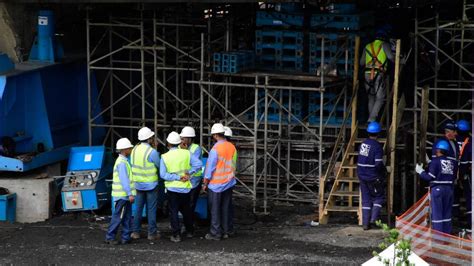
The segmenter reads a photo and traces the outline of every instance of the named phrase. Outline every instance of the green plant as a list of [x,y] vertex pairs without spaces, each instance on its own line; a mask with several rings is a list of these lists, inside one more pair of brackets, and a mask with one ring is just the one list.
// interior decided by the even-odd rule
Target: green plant
[[401,237],[399,232],[396,228],[391,228],[386,224],[376,220],[376,225],[381,228],[384,232],[388,234],[384,239],[384,241],[378,246],[382,251],[394,243],[394,249],[393,260],[385,259],[380,256],[378,252],[373,251],[373,256],[378,258],[378,260],[387,266],[409,266],[414,265],[409,262],[409,257],[411,253],[411,239],[405,239]]

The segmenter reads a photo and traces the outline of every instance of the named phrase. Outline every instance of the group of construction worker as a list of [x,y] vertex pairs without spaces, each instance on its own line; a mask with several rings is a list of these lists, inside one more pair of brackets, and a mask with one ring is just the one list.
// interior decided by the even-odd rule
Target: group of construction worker
[[472,148],[471,125],[468,121],[464,120],[446,122],[444,126],[444,136],[438,139],[433,146],[431,159],[427,156],[428,167],[425,169],[422,164],[417,164],[415,170],[423,180],[429,182],[430,191],[431,215],[431,222],[432,228],[444,233],[451,234],[453,217],[459,218],[460,214],[460,199],[464,193],[467,222],[466,232],[472,233],[472,220],[471,216],[472,210],[471,194],[472,174]]
[[[428,167],[424,168],[422,164],[416,164],[415,171],[421,178],[429,183],[431,224],[432,229],[451,235],[452,227],[452,218],[461,214],[459,208],[460,199],[464,193],[467,222],[466,231],[471,233],[472,217],[471,187],[472,183],[472,140],[470,123],[465,120],[449,121],[444,125],[444,136],[438,139],[433,145],[431,158],[427,156]],[[379,218],[380,210],[385,202],[386,170],[383,160],[383,145],[376,140],[382,130],[379,123],[374,121],[369,123],[367,128],[368,138],[361,143],[358,153],[357,168],[357,174],[360,181],[360,187],[362,199],[362,222],[364,230],[369,230]]]
[[[195,131],[192,127],[187,126],[182,129],[180,134],[174,131],[168,134],[166,141],[168,151],[160,156],[156,149],[157,141],[154,131],[145,126],[138,131],[139,144],[133,146],[129,139],[125,138],[119,139],[116,144],[116,149],[119,155],[113,168],[112,196],[115,206],[106,236],[106,244],[126,244],[133,240],[141,239],[141,226],[143,210],[146,206],[146,214],[148,221],[148,240],[155,241],[161,238],[156,222],[159,191],[164,184],[169,207],[171,234],[170,241],[175,242],[181,242],[183,237],[190,238],[194,237],[194,213],[198,199],[201,193],[207,193],[211,220],[210,232],[204,236],[208,240],[219,240],[228,238],[234,234],[233,219],[233,203],[232,198],[233,188],[236,184],[235,175],[237,156],[236,148],[230,141],[232,130],[218,122],[211,127],[211,135],[215,143],[209,153],[204,173],[202,160],[203,150],[198,144],[194,143]],[[121,241],[116,241],[116,235],[121,226]],[[181,214],[184,225],[184,231],[180,223],[179,214]],[[136,205],[136,209],[132,214],[132,204]]]

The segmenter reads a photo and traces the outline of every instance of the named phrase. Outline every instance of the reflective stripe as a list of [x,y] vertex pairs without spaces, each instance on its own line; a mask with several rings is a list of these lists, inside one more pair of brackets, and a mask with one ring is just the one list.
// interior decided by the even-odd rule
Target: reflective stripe
[[460,204],[454,204],[451,206],[456,207],[460,206]]
[[375,159],[376,163],[378,161],[383,161],[383,159]]
[[378,204],[376,204],[374,203],[373,206],[380,207],[381,209],[382,205]]
[[439,220],[433,220],[430,222],[434,223],[438,223],[449,222],[451,221],[451,218],[447,219]]
[[357,165],[363,167],[375,167],[375,165],[365,164],[358,163]]
[[431,183],[440,184],[451,184],[454,182],[452,181],[431,181]]
[[460,164],[470,164],[473,162],[471,161],[461,161]]
[[446,158],[452,160],[457,161],[457,159],[456,158],[447,156]]
[[431,173],[428,172],[428,176],[429,174],[432,178],[436,178],[436,176]]
[[362,207],[362,209],[369,210],[371,210],[371,207]]

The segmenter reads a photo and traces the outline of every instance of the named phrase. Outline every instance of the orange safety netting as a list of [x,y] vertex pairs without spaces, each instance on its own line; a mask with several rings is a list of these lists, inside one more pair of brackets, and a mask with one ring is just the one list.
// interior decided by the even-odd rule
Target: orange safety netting
[[471,265],[472,259],[472,241],[467,239],[460,238],[431,229],[428,225],[429,211],[429,193],[426,193],[423,197],[402,215],[396,218],[396,227],[399,231],[402,237],[406,239],[411,239],[412,252],[413,252],[429,263],[439,265]]

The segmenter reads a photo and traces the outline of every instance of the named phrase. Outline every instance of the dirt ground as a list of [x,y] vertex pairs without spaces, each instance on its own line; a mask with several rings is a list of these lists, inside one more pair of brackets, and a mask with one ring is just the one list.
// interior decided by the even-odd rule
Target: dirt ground
[[170,233],[168,220],[164,218],[158,220],[162,239],[152,243],[143,238],[128,245],[111,246],[104,243],[105,232],[107,227],[107,215],[78,214],[64,214],[45,222],[30,224],[0,224],[0,264],[96,264],[141,263],[206,264],[210,263],[223,264],[256,264],[260,263],[273,264],[293,263],[302,264],[359,265],[370,258],[372,252],[383,239],[383,233],[379,230],[364,231],[356,225],[352,217],[342,217],[338,220],[352,221],[352,224],[332,224],[313,227],[308,225],[314,207],[306,205],[284,206],[273,206],[270,215],[254,215],[248,208],[236,205],[236,235],[230,239],[218,241],[209,241],[202,238],[208,229],[204,222],[200,224],[193,239],[185,239],[180,243],[169,242]]

